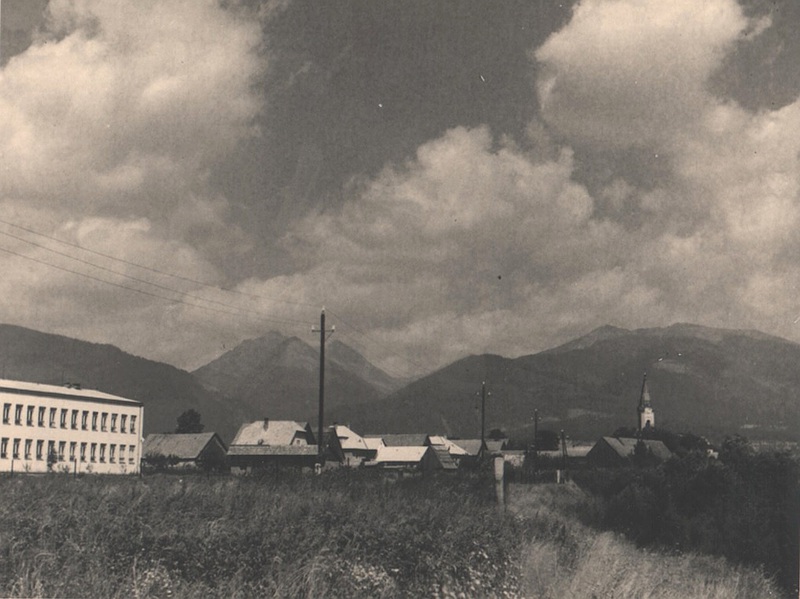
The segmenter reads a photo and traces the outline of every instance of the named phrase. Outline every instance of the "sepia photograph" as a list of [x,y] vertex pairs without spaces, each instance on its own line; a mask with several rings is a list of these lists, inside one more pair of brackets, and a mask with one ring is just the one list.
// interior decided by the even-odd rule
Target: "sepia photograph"
[[0,598],[250,598],[611,599],[800,599],[800,2],[793,0],[0,0]]

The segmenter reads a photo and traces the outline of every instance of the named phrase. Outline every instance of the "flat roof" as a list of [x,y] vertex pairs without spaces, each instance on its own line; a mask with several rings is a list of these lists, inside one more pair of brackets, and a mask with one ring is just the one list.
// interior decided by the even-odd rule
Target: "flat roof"
[[142,402],[92,389],[73,386],[62,386],[4,379],[0,379],[0,393],[8,393],[22,395],[29,395],[62,399],[71,399],[116,404],[123,404],[137,407],[142,406]]

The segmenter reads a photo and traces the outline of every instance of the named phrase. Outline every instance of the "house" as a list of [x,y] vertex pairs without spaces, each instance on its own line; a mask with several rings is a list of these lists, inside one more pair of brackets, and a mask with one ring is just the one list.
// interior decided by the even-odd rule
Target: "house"
[[221,438],[213,431],[204,433],[182,434],[151,434],[146,437],[143,448],[144,463],[152,466],[185,469],[201,468],[206,469],[220,469],[225,465],[226,461],[227,448]]
[[250,472],[254,470],[287,467],[296,468],[313,467],[317,459],[318,449],[312,430],[308,423],[300,423],[293,421],[272,420],[267,418],[242,425],[228,448],[227,455],[229,464],[234,472]]
[[330,427],[331,432],[327,446],[333,457],[343,465],[354,467],[362,465],[364,462],[375,458],[378,448],[383,445],[382,439],[378,438],[365,439],[346,426],[336,424]]
[[593,466],[608,467],[625,465],[634,457],[638,443],[642,443],[642,447],[646,449],[646,457],[656,462],[662,462],[670,459],[673,455],[663,442],[657,440],[616,437],[602,437],[587,454],[587,459]]
[[441,469],[442,465],[433,448],[429,446],[384,446],[378,448],[375,458],[364,464],[368,467],[376,467],[389,470],[416,471],[428,471]]
[[61,386],[0,379],[0,404],[2,408],[2,420],[0,424],[0,472],[37,472],[60,471],[75,473],[87,473],[122,474],[139,472],[142,447],[141,433],[144,408],[141,402],[95,390],[83,389],[78,383]]

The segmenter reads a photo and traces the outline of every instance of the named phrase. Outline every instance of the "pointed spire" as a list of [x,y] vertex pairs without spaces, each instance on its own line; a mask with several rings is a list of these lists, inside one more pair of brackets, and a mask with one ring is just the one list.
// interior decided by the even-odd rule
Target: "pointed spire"
[[643,376],[643,381],[642,388],[640,396],[639,405],[639,410],[640,412],[647,408],[651,408],[650,400],[650,396],[647,384],[647,376],[646,371]]

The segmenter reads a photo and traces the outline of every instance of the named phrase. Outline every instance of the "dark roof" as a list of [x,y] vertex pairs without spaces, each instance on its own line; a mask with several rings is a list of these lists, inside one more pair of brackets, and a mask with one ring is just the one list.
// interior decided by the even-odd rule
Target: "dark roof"
[[425,445],[427,438],[427,434],[373,434],[371,435],[366,435],[365,438],[381,438],[387,447],[417,447]]
[[[626,458],[634,455],[635,448],[639,440],[635,438],[615,437],[604,437],[600,440],[608,444],[620,457]],[[658,440],[645,439],[641,440],[652,454],[657,458],[664,461],[670,459],[673,455],[663,442]]]
[[498,453],[507,445],[507,441],[502,439],[500,440],[491,440],[487,439],[485,442],[487,451],[491,453]]
[[444,470],[456,470],[458,467],[455,461],[446,448],[442,446],[431,446],[431,450]]
[[217,442],[225,449],[224,442],[213,432],[185,434],[149,434],[143,443],[143,456],[150,454],[168,456],[174,456],[183,460],[197,459],[201,453],[213,438],[217,436]]
[[480,453],[482,444],[480,439],[453,439],[452,442],[463,449],[471,456],[478,456]]
[[280,446],[258,445],[231,445],[228,449],[228,456],[312,456],[317,454],[318,449],[316,445],[286,445]]

